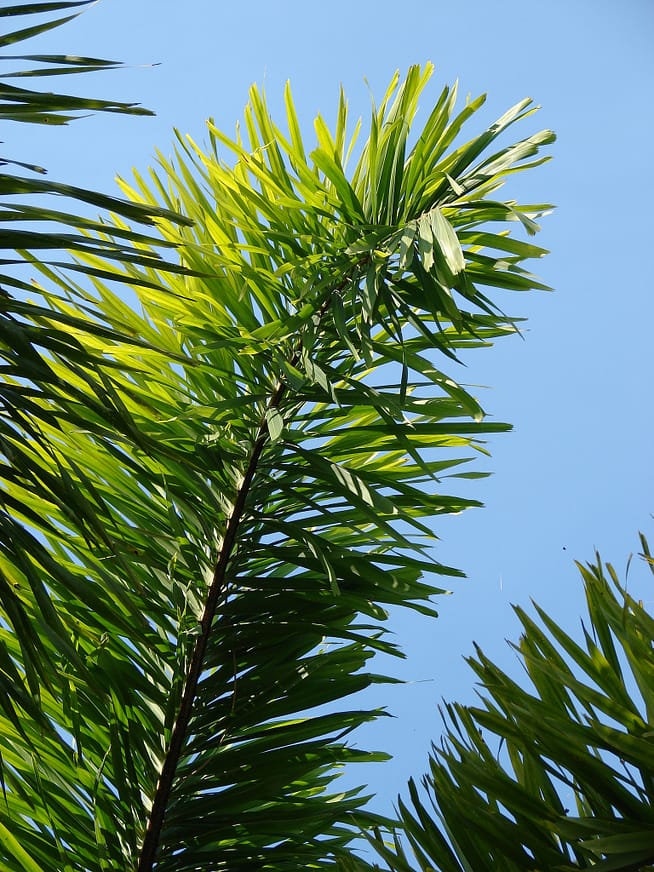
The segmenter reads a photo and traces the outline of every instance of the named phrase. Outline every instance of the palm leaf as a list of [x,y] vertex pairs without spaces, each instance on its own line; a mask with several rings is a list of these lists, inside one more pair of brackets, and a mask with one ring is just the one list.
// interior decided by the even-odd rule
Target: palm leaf
[[[426,807],[425,796],[411,785],[411,808],[401,803],[401,818],[419,869],[460,870],[592,869],[620,872],[654,869],[654,752],[652,742],[652,691],[654,680],[652,645],[654,618],[620,584],[611,565],[603,566],[598,557],[596,563],[579,567],[585,588],[589,623],[578,643],[538,607],[539,624],[517,607],[524,634],[516,647],[532,683],[531,689],[524,688],[501,671],[479,651],[469,662],[482,686],[480,707],[446,706],[447,733],[441,747],[434,747],[430,774],[422,783],[434,811]],[[404,855],[388,847],[380,837],[374,842],[391,869],[405,870]],[[642,536],[645,559],[650,553]]]
[[[441,591],[442,577],[460,574],[434,561],[432,517],[479,504],[449,492],[448,479],[483,449],[483,437],[508,426],[486,421],[478,400],[439,367],[461,348],[484,346],[516,329],[474,282],[503,285],[505,275],[540,287],[518,264],[534,250],[482,261],[457,235],[485,227],[484,199],[477,188],[456,198],[435,193],[445,152],[432,128],[449,138],[448,124],[432,118],[405,158],[417,100],[432,67],[396,80],[372,120],[370,137],[349,181],[342,164],[348,149],[344,98],[333,137],[318,120],[316,149],[305,148],[288,90],[288,137],[272,122],[262,93],[253,87],[245,117],[246,139],[228,137],[209,124],[212,147],[207,153],[181,135],[176,157],[123,191],[144,209],[181,208],[189,222],[156,221],[164,242],[176,244],[186,275],[153,264],[153,243],[140,239],[138,259],[111,260],[112,273],[131,285],[142,309],[139,315],[102,278],[110,261],[92,245],[120,245],[128,226],[118,217],[77,256],[92,281],[84,285],[38,261],[46,307],[34,316],[34,325],[66,324],[69,347],[43,350],[40,373],[9,380],[10,390],[26,393],[38,422],[28,440],[9,441],[20,462],[3,475],[13,513],[32,538],[15,544],[6,560],[4,663],[16,691],[3,714],[6,804],[0,815],[31,862],[43,870],[324,868],[343,858],[359,827],[389,824],[366,811],[362,791],[339,793],[335,777],[344,764],[382,756],[358,750],[347,738],[359,724],[382,713],[347,706],[347,696],[385,679],[366,665],[375,652],[400,653],[383,632],[387,608],[400,605],[435,614],[430,598]],[[48,475],[71,484],[65,499],[48,488]],[[6,869],[22,868],[12,843],[3,848]],[[46,410],[37,390],[44,380],[53,399]],[[523,212],[513,203],[502,215],[512,221]]]
[[[164,268],[175,269],[174,265],[162,260],[158,249],[167,247],[163,239],[156,243],[151,234],[126,229],[119,241],[107,243],[101,239],[90,240],[87,232],[102,229],[103,221],[90,219],[70,210],[83,204],[108,212],[112,212],[151,228],[159,218],[184,223],[185,219],[170,211],[140,206],[118,198],[70,185],[3,173],[0,177],[0,249],[7,253],[0,261],[3,268],[0,274],[0,353],[4,362],[4,371],[19,379],[40,373],[40,384],[44,385],[43,373],[48,369],[41,352],[56,343],[59,354],[76,354],[78,362],[84,354],[70,342],[67,326],[53,314],[45,330],[27,330],[24,321],[26,314],[25,293],[34,293],[34,286],[21,278],[22,272],[12,269],[27,259],[19,251],[56,251],[55,263],[68,263],[65,253],[95,251],[109,259],[102,276],[111,275],[111,259],[138,261],[141,255],[138,245],[146,240],[153,244],[151,258]],[[68,117],[63,112],[100,111],[152,114],[133,105],[23,89],[3,83],[0,87],[0,119],[41,123],[65,123]],[[13,45],[65,23],[89,6],[90,0],[84,2],[28,3],[6,6],[0,12],[0,17],[36,16],[39,23],[0,36],[0,46]],[[116,62],[65,55],[5,55],[2,60],[36,62],[40,66],[4,75],[37,77],[62,72],[81,72],[119,67]],[[22,415],[39,416],[35,402],[24,407],[29,391],[8,390],[4,421],[17,439],[23,425],[33,432],[34,422],[27,423]],[[16,166],[43,174],[47,170],[30,162],[1,157],[0,166]],[[69,199],[74,205],[68,210],[50,209],[43,205],[43,196]],[[60,18],[49,18],[48,13],[72,10],[71,14]],[[75,233],[62,232],[62,227],[74,228]],[[42,225],[33,230],[34,221]],[[47,400],[47,388],[42,397]],[[27,198],[20,202],[15,197]]]
[[[35,63],[36,67],[5,73],[0,84],[0,118],[9,121],[55,124],[66,124],[69,120],[98,111],[153,115],[151,111],[130,103],[68,95],[19,87],[5,82],[7,78],[31,78],[121,68],[118,62],[71,55],[28,55],[1,55],[0,60]],[[68,185],[53,183],[28,177],[24,179],[0,173],[1,222],[37,221],[33,206],[4,199],[17,195],[30,196],[43,194],[68,197],[104,210],[110,210],[140,223],[152,226],[161,212],[138,207],[116,198]],[[41,19],[37,24],[0,35],[0,48],[32,38],[72,20],[96,0],[83,0],[83,2],[29,3],[7,6],[0,11],[0,18],[34,15]],[[76,251],[81,243],[74,236],[64,242],[54,234],[41,230],[22,230],[20,243],[16,244],[16,230],[0,230],[0,247],[4,249],[51,248]],[[44,207],[37,220],[78,227],[84,226],[84,218],[61,211],[51,211]],[[14,158],[0,158],[0,166],[17,166],[42,174],[48,171],[41,166]],[[47,13],[74,10],[61,18],[49,18]],[[10,276],[1,276],[4,283],[20,287]],[[170,220],[176,220],[168,210],[165,216]],[[127,238],[139,239],[130,233]]]
[[[93,324],[76,313],[60,314],[25,297],[35,294],[35,285],[24,281],[18,268],[31,258],[30,251],[55,251],[54,263],[78,270],[80,266],[70,261],[70,252],[90,251],[103,254],[106,261],[102,276],[112,278],[112,260],[137,262],[142,256],[138,245],[149,241],[153,247],[148,262],[172,270],[180,268],[161,258],[159,250],[171,247],[152,237],[152,227],[160,218],[183,223],[188,220],[167,210],[139,206],[116,197],[60,183],[5,173],[0,174],[0,246],[6,254],[2,259],[0,299],[0,356],[4,378],[0,390],[0,454],[4,478],[18,488],[3,495],[0,531],[7,561],[14,566],[3,570],[2,583],[12,596],[20,588],[14,572],[21,565],[20,550],[31,551],[36,559],[52,563],[51,571],[62,572],[35,537],[31,524],[39,508],[29,504],[37,493],[81,519],[83,525],[94,524],[92,508],[88,510],[73,478],[52,455],[42,425],[56,426],[58,413],[79,426],[89,426],[89,414],[77,415],[74,409],[86,404],[96,426],[109,433],[117,415],[96,360],[70,332],[84,328],[104,336],[101,324]],[[6,120],[58,123],[65,121],[63,109],[135,112],[132,105],[64,96],[1,85],[0,116]],[[26,3],[2,8],[0,17],[36,16],[38,23],[6,34],[0,38],[2,46],[12,45],[65,23],[89,5],[87,1],[56,3]],[[23,76],[53,75],[57,70],[81,72],[119,66],[114,62],[72,56],[4,55],[2,59],[38,65],[19,74]],[[43,647],[34,628],[28,630],[21,608],[14,603],[10,608],[13,619],[27,630],[22,649],[32,694],[38,695],[39,682],[49,683],[41,662]],[[78,209],[89,207],[119,214],[150,229],[148,233],[127,229],[118,240],[107,245],[102,239],[91,240],[88,232],[101,230],[104,222],[80,216]],[[57,642],[72,651],[52,608],[47,607],[48,595],[42,579],[33,579],[33,592],[44,606],[48,629]],[[66,211],[45,208],[43,197],[67,198],[71,204]],[[0,164],[45,173],[45,169],[24,161],[2,158]],[[52,355],[65,364],[63,377],[55,373],[51,364]],[[75,10],[71,15],[53,19],[47,13]],[[87,390],[81,392],[71,383],[78,378]],[[49,460],[45,463],[33,446],[37,445]],[[12,692],[22,698],[17,684]],[[39,515],[41,523],[47,523],[47,517]],[[30,709],[34,713],[39,709],[32,703]]]

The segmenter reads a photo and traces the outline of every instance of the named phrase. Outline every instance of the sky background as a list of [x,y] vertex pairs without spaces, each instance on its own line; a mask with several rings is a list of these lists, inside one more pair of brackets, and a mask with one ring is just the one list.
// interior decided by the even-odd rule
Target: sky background
[[[351,118],[368,115],[370,92],[379,99],[395,70],[431,60],[437,67],[419,117],[425,120],[443,85],[459,78],[462,97],[488,92],[487,106],[468,125],[468,139],[526,95],[544,107],[534,118],[513,129],[516,139],[547,126],[557,132],[553,161],[506,186],[503,196],[558,205],[536,241],[553,252],[532,267],[556,292],[512,296],[501,300],[511,314],[528,318],[523,338],[505,339],[493,349],[473,352],[453,376],[464,383],[488,386],[475,391],[493,420],[512,422],[515,430],[488,441],[493,456],[478,465],[494,474],[459,491],[484,501],[486,508],[435,521],[439,561],[464,569],[469,580],[453,583],[453,596],[440,599],[438,622],[395,614],[390,624],[408,659],[390,667],[411,684],[376,690],[364,702],[387,705],[394,716],[362,732],[360,742],[395,754],[394,763],[347,775],[348,783],[367,781],[380,796],[375,808],[386,811],[410,775],[419,776],[426,770],[429,743],[442,733],[436,706],[441,699],[469,702],[474,699],[474,678],[462,660],[477,641],[498,664],[520,674],[505,639],[516,639],[519,630],[510,605],[535,599],[568,630],[579,626],[584,596],[573,560],[592,560],[595,547],[622,572],[642,530],[654,540],[652,485],[652,366],[654,355],[650,225],[654,191],[652,170],[654,67],[654,0],[589,0],[426,2],[246,2],[228,4],[207,0],[103,0],[72,23],[32,42],[28,51],[80,54],[121,60],[131,65],[128,70],[77,77],[55,83],[85,94],[137,101],[157,112],[157,118],[92,117],[60,130],[13,125],[2,132],[5,155],[47,166],[50,178],[114,193],[114,176],[151,165],[156,148],[169,155],[175,127],[202,142],[206,117],[230,134],[242,113],[250,83],[265,84],[273,114],[283,123],[283,85],[290,78],[305,137],[311,142],[313,116],[319,111],[332,122],[341,83],[349,97]],[[654,609],[651,576],[632,565],[629,584]]]

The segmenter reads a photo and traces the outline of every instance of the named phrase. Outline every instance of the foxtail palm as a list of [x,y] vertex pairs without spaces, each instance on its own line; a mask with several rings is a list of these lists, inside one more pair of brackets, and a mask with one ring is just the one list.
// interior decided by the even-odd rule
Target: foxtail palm
[[[100,251],[78,251],[78,263],[91,277],[84,284],[33,258],[48,308],[33,323],[67,319],[78,357],[52,352],[46,361],[55,387],[46,415],[38,397],[39,437],[20,446],[22,464],[67,483],[67,500],[34,489],[18,475],[5,476],[4,487],[24,535],[3,570],[0,675],[9,692],[2,710],[2,768],[6,801],[0,805],[0,841],[7,870],[183,870],[324,868],[344,858],[360,826],[386,823],[367,811],[359,791],[338,792],[335,776],[345,763],[376,757],[349,744],[355,727],[380,713],[344,704],[348,695],[384,679],[366,667],[375,652],[399,653],[383,632],[387,606],[403,605],[434,614],[429,599],[455,570],[438,564],[431,549],[434,516],[478,504],[449,491],[458,478],[482,474],[466,465],[483,448],[482,437],[508,426],[486,421],[478,401],[440,366],[454,367],[459,349],[481,347],[517,329],[491,299],[489,289],[522,290],[542,287],[520,264],[544,250],[494,225],[508,221],[532,234],[545,205],[523,206],[493,196],[508,174],[540,163],[539,149],[554,139],[548,130],[487,153],[505,129],[533,112],[527,99],[484,132],[460,145],[459,133],[484,98],[455,113],[456,89],[445,88],[421,130],[413,130],[417,103],[433,69],[428,66],[394,78],[379,107],[373,107],[367,139],[360,147],[347,131],[347,104],[341,94],[334,132],[318,116],[315,146],[308,152],[290,93],[286,92],[286,132],[274,125],[260,90],[251,89],[243,134],[230,139],[210,123],[208,152],[179,135],[176,156],[123,190],[139,208],[176,210],[193,224],[155,219],[163,241],[178,248],[181,271],[161,270],[152,262],[152,242],[138,239],[139,256],[110,265],[137,301],[128,303],[102,278],[108,261]],[[109,247],[129,229],[118,216],[92,243]]]

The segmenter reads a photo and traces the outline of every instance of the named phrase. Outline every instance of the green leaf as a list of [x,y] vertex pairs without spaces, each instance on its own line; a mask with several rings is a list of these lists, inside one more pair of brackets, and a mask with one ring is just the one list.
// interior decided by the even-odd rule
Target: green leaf
[[[339,789],[339,769],[386,755],[358,749],[354,730],[383,713],[365,709],[353,694],[393,680],[375,671],[374,654],[402,654],[385,632],[388,612],[400,606],[434,617],[439,576],[460,577],[461,572],[438,561],[434,517],[481,505],[450,490],[459,475],[475,477],[485,434],[504,431],[508,425],[486,421],[477,399],[447,370],[460,349],[481,348],[516,328],[474,284],[505,289],[536,285],[519,266],[536,248],[482,255],[487,221],[515,220],[521,208],[533,221],[539,210],[486,200],[483,183],[469,202],[455,188],[494,136],[483,132],[465,152],[447,150],[480,101],[450,120],[455,104],[447,88],[421,130],[414,121],[432,67],[395,75],[372,119],[353,171],[346,171],[358,130],[348,140],[346,99],[340,93],[333,130],[319,117],[310,146],[287,88],[285,102],[288,135],[279,132],[260,89],[251,88],[242,131],[231,139],[210,123],[208,150],[178,134],[173,160],[161,156],[157,169],[122,185],[122,199],[36,178],[0,177],[0,195],[55,195],[114,214],[97,220],[77,218],[75,206],[42,210],[29,199],[4,211],[4,244],[27,248],[5,260],[27,260],[40,282],[6,287],[41,294],[37,304],[2,295],[0,355],[3,359],[0,562],[0,742],[8,827],[14,840],[2,849],[7,872],[25,868],[19,848],[45,872],[88,869],[175,872],[198,869],[319,868],[350,862],[360,829],[391,825],[367,811],[365,791]],[[7,88],[32,121],[83,107],[76,99]],[[89,70],[96,64],[47,56],[33,63]],[[633,756],[639,747],[605,731],[601,738]],[[501,830],[502,849],[525,859],[511,831]],[[407,827],[420,860],[422,812]],[[511,173],[524,148],[502,156],[498,175]],[[454,842],[474,851],[469,827],[450,830]],[[479,833],[492,833],[496,808],[479,813]],[[40,218],[53,225],[38,237],[20,223]],[[618,783],[610,792],[626,807],[628,789]],[[503,782],[506,802],[524,794]],[[442,852],[449,835],[431,841]],[[130,305],[116,288],[129,289]]]
[[0,820],[0,844],[7,855],[21,864],[21,868],[28,872],[44,872],[43,868],[23,849],[18,841],[4,824]]
[[[581,568],[589,606],[590,630],[583,633],[586,651],[539,608],[538,614],[544,629],[517,608],[524,632],[518,650],[533,686],[523,688],[479,652],[470,662],[482,685],[481,707],[446,706],[446,737],[431,759],[431,776],[424,783],[435,810],[435,817],[414,789],[410,789],[413,810],[401,804],[401,815],[412,848],[432,866],[481,870],[501,868],[516,872],[525,868],[619,870],[648,868],[654,858],[654,820],[651,812],[654,760],[651,751],[652,718],[634,691],[651,656],[651,624],[646,651],[636,658],[637,626],[652,618],[628,595],[608,566],[597,564]],[[633,675],[626,677],[603,658],[593,638],[598,638],[616,664],[629,664]],[[380,852],[391,868],[404,869],[404,861],[396,852]]]
[[269,408],[266,412],[266,422],[267,422],[270,439],[273,444],[277,443],[281,437],[284,427],[284,420],[276,408]]

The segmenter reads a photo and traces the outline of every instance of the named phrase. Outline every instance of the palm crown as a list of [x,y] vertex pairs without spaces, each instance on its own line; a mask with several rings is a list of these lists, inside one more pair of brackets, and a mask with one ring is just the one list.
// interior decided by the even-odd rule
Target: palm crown
[[[348,132],[347,103],[341,93],[334,131],[317,117],[315,146],[306,146],[289,88],[284,131],[271,120],[262,91],[252,88],[242,132],[230,139],[209,122],[209,150],[180,135],[175,157],[124,188],[124,201],[40,181],[4,177],[4,193],[63,193],[114,213],[100,221],[23,205],[8,213],[15,220],[38,214],[76,229],[73,234],[10,232],[4,238],[41,277],[28,283],[7,275],[16,295],[3,298],[4,409],[0,656],[3,799],[0,833],[4,868],[34,870],[187,870],[318,867],[358,863],[347,847],[360,828],[391,825],[367,810],[359,791],[337,792],[338,766],[377,756],[349,744],[349,733],[379,712],[342,707],[348,695],[387,678],[367,670],[375,651],[399,653],[383,632],[387,606],[401,605],[431,613],[430,598],[454,569],[437,564],[431,549],[433,516],[476,504],[449,491],[456,478],[482,474],[468,467],[486,435],[508,427],[486,421],[478,401],[450,375],[460,348],[483,347],[517,329],[493,299],[499,290],[543,288],[521,265],[545,252],[509,229],[534,233],[545,207],[495,199],[507,175],[545,161],[538,151],[554,139],[547,130],[508,145],[495,144],[509,126],[535,111],[526,99],[469,142],[460,134],[484,98],[455,111],[456,89],[444,89],[421,129],[415,129],[416,107],[433,69],[428,65],[394,77],[378,108],[373,106],[365,142]],[[84,107],[76,98],[20,92],[34,122]],[[74,253],[75,260],[44,260],[34,252],[58,246]],[[134,106],[96,102],[86,108],[131,112]],[[77,59],[80,71],[110,63]],[[44,4],[61,10],[85,4]]]

